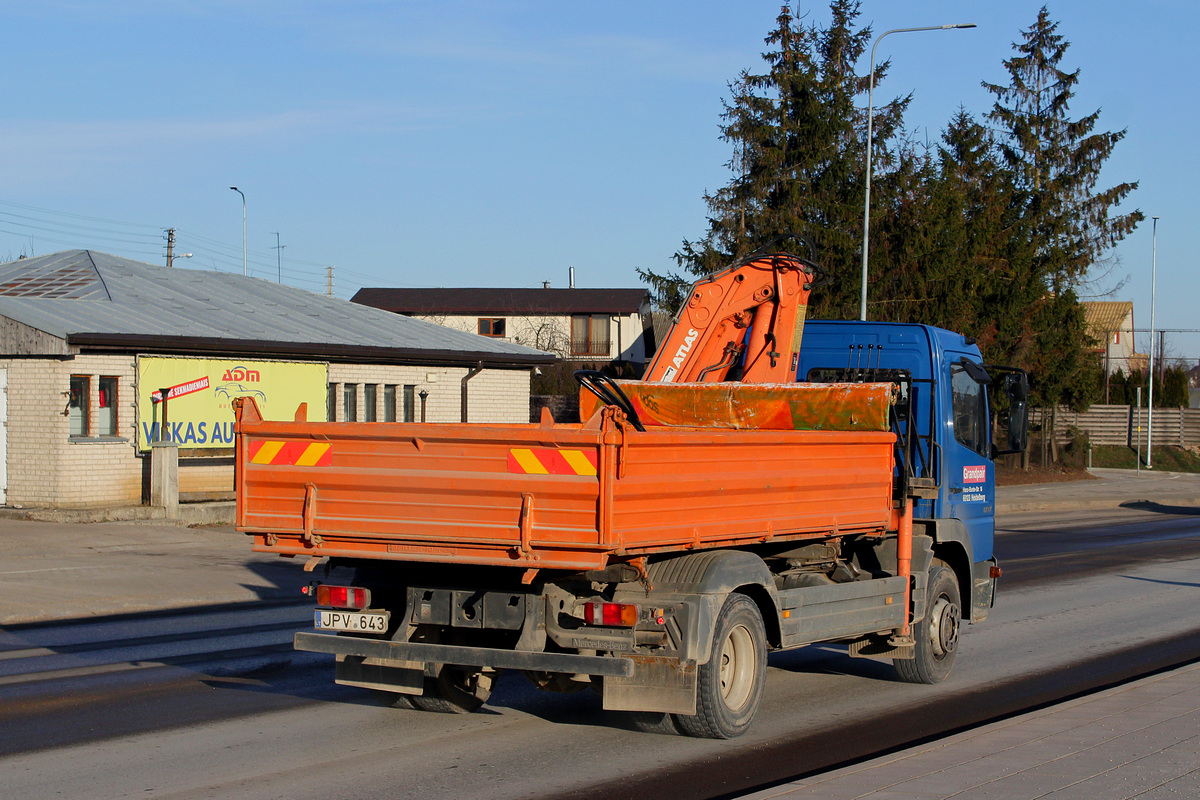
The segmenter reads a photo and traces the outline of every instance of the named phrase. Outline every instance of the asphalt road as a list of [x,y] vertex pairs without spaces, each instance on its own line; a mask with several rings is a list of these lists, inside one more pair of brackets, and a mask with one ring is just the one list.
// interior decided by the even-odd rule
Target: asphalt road
[[1193,611],[1200,596],[1200,518],[1167,507],[1003,518],[997,546],[1005,572],[999,603],[986,624],[968,629],[955,672],[945,684],[926,688],[897,682],[888,663],[848,658],[839,648],[816,646],[772,656],[764,707],[749,735],[727,743],[634,732],[624,716],[603,711],[595,694],[549,695],[534,691],[518,674],[503,675],[488,707],[473,716],[447,716],[379,707],[368,692],[334,686],[327,658],[290,652],[290,633],[310,622],[309,607],[281,602],[65,624],[9,627],[0,638],[0,797],[145,797],[434,798],[728,796],[1053,701],[1137,675],[1200,658],[1200,623]]

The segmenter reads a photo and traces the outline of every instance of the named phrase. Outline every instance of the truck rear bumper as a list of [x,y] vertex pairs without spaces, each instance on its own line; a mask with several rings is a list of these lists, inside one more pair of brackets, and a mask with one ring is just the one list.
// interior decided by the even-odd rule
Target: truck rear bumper
[[532,652],[422,643],[402,642],[314,633],[301,632],[295,634],[294,647],[298,650],[339,655],[405,661],[566,673],[623,677],[631,676],[634,671],[634,662],[631,658],[590,656],[561,653]]

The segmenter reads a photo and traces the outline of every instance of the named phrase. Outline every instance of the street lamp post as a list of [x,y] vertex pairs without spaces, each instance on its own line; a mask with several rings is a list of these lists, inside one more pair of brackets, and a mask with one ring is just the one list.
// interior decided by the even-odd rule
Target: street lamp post
[[244,275],[248,275],[246,249],[246,200],[243,192],[235,186],[231,186],[230,189],[237,192],[241,195],[243,207],[243,263]]
[[872,166],[873,90],[876,47],[883,38],[894,33],[958,29],[973,28],[977,26],[973,23],[967,23],[897,29],[888,30],[876,38],[872,47],[869,80],[868,123],[866,145],[866,172],[862,256],[862,278],[860,312],[860,320],[866,321],[868,267],[868,250],[869,216]]
[[[1146,460],[1148,469],[1152,467],[1152,451],[1151,447],[1152,437],[1153,407],[1154,381],[1155,364],[1154,360],[1155,352],[1154,342],[1155,334],[1156,263],[1156,245],[1157,237],[1156,230],[1159,217],[1155,216],[1152,219],[1152,283],[1149,373],[1148,410],[1148,422]],[[1160,351],[1159,358],[1163,356]]]

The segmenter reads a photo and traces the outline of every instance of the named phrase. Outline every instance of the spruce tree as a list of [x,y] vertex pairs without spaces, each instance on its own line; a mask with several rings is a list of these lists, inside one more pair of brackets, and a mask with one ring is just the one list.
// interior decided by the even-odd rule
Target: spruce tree
[[[857,74],[854,67],[871,40],[871,28],[855,29],[860,4],[852,0],[832,0],[830,26],[803,26],[790,5],[784,4],[766,41],[770,48],[763,56],[767,69],[760,73],[743,72],[731,86],[731,98],[725,102],[720,134],[732,147],[730,183],[704,197],[709,209],[707,231],[700,240],[684,241],[675,258],[683,274],[663,275],[639,271],[651,284],[660,305],[668,307],[680,298],[677,287],[747,254],[782,234],[799,235],[813,244],[817,261],[834,276],[834,283],[814,294],[812,314],[828,317],[856,317],[865,165],[865,112],[855,104],[855,98],[866,93],[869,77]],[[900,125],[908,97],[881,106],[874,115],[877,174],[886,173],[896,156],[887,145]],[[876,86],[887,73],[887,62],[876,67]]]
[[1027,310],[1034,325],[1028,362],[1033,368],[1034,401],[1051,406],[1063,403],[1082,408],[1095,399],[1095,363],[1086,349],[1087,338],[1075,294],[1100,256],[1134,229],[1143,216],[1139,211],[1114,215],[1113,210],[1138,184],[1126,182],[1105,190],[1096,191],[1100,170],[1126,132],[1096,132],[1099,110],[1075,120],[1069,116],[1069,106],[1079,80],[1079,71],[1066,72],[1059,66],[1069,46],[1043,6],[1034,24],[1014,47],[1018,54],[1003,63],[1011,78],[1008,86],[983,83],[997,98],[988,118],[1001,130],[1000,148],[1022,194],[1024,225],[1034,249],[1027,279],[1043,283],[1048,293]]
[[1036,218],[1041,265],[1054,291],[1078,287],[1101,255],[1134,230],[1143,217],[1140,211],[1110,216],[1110,212],[1138,186],[1130,181],[1099,192],[1095,191],[1101,169],[1126,132],[1095,132],[1100,110],[1075,120],[1069,117],[1069,107],[1081,72],[1065,72],[1059,67],[1070,43],[1057,33],[1058,23],[1050,20],[1047,8],[1043,6],[1034,25],[1024,33],[1024,42],[1014,45],[1019,55],[1003,62],[1010,75],[1010,85],[982,84],[998,98],[989,117],[1006,134],[1000,148],[1029,196],[1029,211]]
[[1161,393],[1155,395],[1156,405],[1173,408],[1185,408],[1189,405],[1190,394],[1188,377],[1183,367],[1177,365],[1169,367],[1163,371]]

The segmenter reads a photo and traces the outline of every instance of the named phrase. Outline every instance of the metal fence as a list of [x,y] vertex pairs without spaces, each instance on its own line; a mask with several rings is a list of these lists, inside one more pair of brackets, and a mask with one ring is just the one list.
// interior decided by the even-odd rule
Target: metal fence
[[[1094,405],[1085,412],[1079,413],[1060,407],[1054,417],[1054,433],[1056,441],[1065,442],[1071,438],[1073,429],[1087,433],[1093,444],[1135,446],[1145,442],[1148,433],[1149,409],[1120,405]],[[1200,409],[1156,408],[1153,414],[1153,444],[1158,445],[1200,446]],[[1051,417],[1050,409],[1031,409],[1031,425],[1048,427]]]
[[611,357],[612,345],[611,340],[587,339],[582,339],[572,338],[570,346],[571,357],[598,357],[607,358]]

